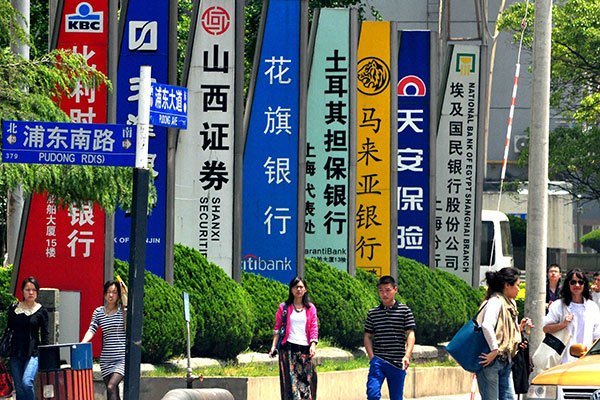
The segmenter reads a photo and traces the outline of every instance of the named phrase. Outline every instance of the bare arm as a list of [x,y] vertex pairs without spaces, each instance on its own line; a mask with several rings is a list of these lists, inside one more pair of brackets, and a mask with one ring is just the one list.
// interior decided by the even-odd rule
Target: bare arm
[[374,356],[372,342],[373,334],[365,332],[363,340],[365,349],[369,360],[371,360]]
[[88,329],[88,330],[84,336],[81,342],[84,343],[90,342],[94,336],[95,333]]
[[415,334],[414,330],[408,330],[407,332],[405,349],[405,355],[402,360],[403,369],[405,370],[409,367],[410,363],[410,358],[412,354],[414,348],[415,342]]

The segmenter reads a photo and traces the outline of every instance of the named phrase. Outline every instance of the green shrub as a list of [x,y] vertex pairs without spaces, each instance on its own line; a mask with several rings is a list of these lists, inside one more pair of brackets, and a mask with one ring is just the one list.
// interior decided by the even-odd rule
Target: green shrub
[[[142,361],[150,363],[162,363],[175,356],[179,356],[186,353],[187,346],[186,327],[184,315],[183,297],[181,291],[171,286],[164,280],[146,270],[145,274],[143,319],[142,336]],[[127,283],[129,275],[129,267],[127,263],[115,259],[115,270]],[[193,342],[197,324],[197,318],[192,317],[190,323],[191,339]],[[193,316],[193,305],[189,304]]]
[[[438,270],[434,271],[416,261],[400,257],[398,257],[398,277],[399,295],[411,309],[415,317],[417,328],[416,334],[418,344],[434,345],[451,339],[454,334],[467,320],[473,316],[473,309],[477,310],[475,301],[477,290],[471,288],[464,282]],[[469,291],[475,292],[472,296]],[[465,299],[465,293],[469,294]]]
[[10,287],[12,276],[12,265],[5,267],[0,267],[0,334],[4,331],[7,321],[7,311],[10,305],[16,301],[16,298],[11,294]]
[[256,274],[243,272],[241,284],[244,289],[248,294],[252,302],[255,318],[255,322],[250,346],[253,350],[260,351],[264,351],[269,349],[271,345],[273,336],[273,330],[275,319],[275,314],[279,304],[286,300],[288,295],[288,290],[287,286],[279,282]]
[[251,302],[247,293],[218,266],[209,262],[196,250],[180,245],[176,245],[174,251],[174,286],[189,293],[190,301],[195,307],[197,313],[201,315],[204,322],[203,329],[198,329],[192,349],[192,354],[196,356],[204,356],[229,359],[234,357],[247,348],[250,343],[254,326],[254,315],[250,306]]
[[583,246],[591,248],[597,251],[598,252],[600,252],[600,229],[598,229],[590,232],[582,236],[579,240],[579,241]]
[[368,289],[363,282],[354,278],[348,274],[322,262],[310,258],[306,262],[306,278],[309,294],[318,311],[319,323],[319,336],[331,338],[339,345],[349,348],[354,348],[362,345],[365,319],[369,309],[377,305],[377,297],[373,297],[373,292]]

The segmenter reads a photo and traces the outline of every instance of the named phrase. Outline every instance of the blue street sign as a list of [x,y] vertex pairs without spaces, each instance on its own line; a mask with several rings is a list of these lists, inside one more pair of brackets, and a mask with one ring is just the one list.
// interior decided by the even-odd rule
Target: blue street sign
[[176,86],[154,83],[151,84],[151,94],[152,98],[150,110],[150,124],[168,127],[187,129],[187,114],[188,92],[187,88]]
[[129,125],[45,122],[29,121],[3,121],[3,132],[2,163],[57,164],[107,166],[126,166],[133,167],[135,163],[135,153],[136,127]]

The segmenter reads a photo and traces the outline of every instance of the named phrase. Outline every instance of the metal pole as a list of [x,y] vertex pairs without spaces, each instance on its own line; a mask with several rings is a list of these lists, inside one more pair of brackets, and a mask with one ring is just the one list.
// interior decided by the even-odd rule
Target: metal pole
[[[7,234],[6,238],[7,264],[13,264],[15,260],[15,256],[17,248],[17,244],[23,211],[24,203],[24,198],[22,185],[18,184],[15,188],[10,189],[8,193],[7,218]],[[30,16],[30,0],[11,0],[11,5],[17,12],[17,22],[22,30],[29,36]],[[27,60],[30,58],[30,49],[28,44],[22,42],[12,33],[13,39],[10,44],[11,51]],[[28,88],[22,88],[24,91]]]
[[125,370],[124,394],[125,400],[139,400],[143,310],[147,223],[149,172],[148,163],[149,118],[151,87],[151,66],[141,66],[140,73],[137,134],[136,163],[133,173],[133,189],[129,284],[129,298],[127,319],[126,361]]
[[545,269],[547,261],[547,235],[548,189],[549,118],[550,83],[551,39],[552,0],[537,0],[535,5],[533,79],[533,100],[531,110],[531,132],[529,148],[529,194],[527,212],[527,247],[526,251],[527,279],[525,312],[532,320],[537,329],[532,330],[530,341],[531,349],[537,349],[543,337],[542,329],[545,306]]

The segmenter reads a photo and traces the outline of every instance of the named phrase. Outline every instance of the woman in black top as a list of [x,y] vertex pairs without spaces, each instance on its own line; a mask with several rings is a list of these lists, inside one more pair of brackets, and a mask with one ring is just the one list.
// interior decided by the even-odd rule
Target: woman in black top
[[36,302],[39,290],[39,284],[33,276],[24,279],[21,285],[23,300],[9,308],[8,315],[8,325],[14,332],[11,345],[10,362],[11,371],[15,386],[17,400],[34,400],[34,382],[38,367],[38,345],[49,345],[48,312],[42,305]]

